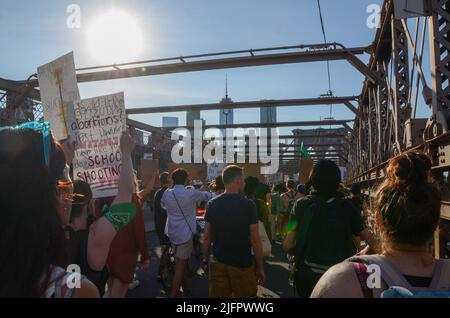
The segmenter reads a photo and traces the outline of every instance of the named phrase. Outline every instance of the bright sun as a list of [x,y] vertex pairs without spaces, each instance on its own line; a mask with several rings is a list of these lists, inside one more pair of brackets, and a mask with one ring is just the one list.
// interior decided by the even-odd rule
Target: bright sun
[[87,45],[92,56],[101,64],[112,64],[116,63],[129,62],[138,57],[142,50],[143,46],[143,38],[141,30],[135,18],[128,14],[122,11],[113,10],[97,17],[88,28],[87,37]]

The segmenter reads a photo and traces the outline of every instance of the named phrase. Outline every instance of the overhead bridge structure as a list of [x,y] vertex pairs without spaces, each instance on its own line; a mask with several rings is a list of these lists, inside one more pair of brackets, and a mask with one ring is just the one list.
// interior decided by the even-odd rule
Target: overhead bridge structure
[[[301,121],[293,115],[292,121],[266,124],[209,125],[204,126],[219,128],[317,127],[317,133],[285,135],[280,136],[281,158],[286,167],[297,162],[300,156],[298,150],[301,145],[312,148],[312,159],[329,158],[347,167],[346,184],[360,184],[370,203],[373,187],[385,178],[387,161],[406,151],[416,150],[425,151],[432,159],[434,176],[444,187],[440,231],[436,232],[434,248],[436,256],[442,255],[444,248],[443,242],[450,242],[450,194],[449,188],[450,161],[450,0],[435,0],[423,1],[427,9],[406,20],[401,12],[395,11],[393,0],[385,0],[382,5],[380,25],[372,42],[363,47],[349,47],[336,43],[274,47],[193,55],[141,61],[131,63],[80,68],[76,71],[78,82],[82,83],[187,72],[193,72],[222,69],[339,60],[346,62],[364,77],[362,83],[354,83],[355,96],[282,99],[237,102],[228,104],[218,103],[199,105],[149,105],[142,107],[137,105],[127,108],[127,114],[135,116],[127,122],[129,126],[150,133],[150,142],[155,151],[161,151],[165,140],[170,140],[172,129],[151,126],[135,119],[141,114],[164,113],[197,110],[231,109],[328,105],[341,105],[351,110],[352,118],[315,121]],[[26,79],[15,81],[0,78],[0,123],[6,125],[42,117],[39,88],[35,74]],[[424,119],[416,117],[421,107],[429,113]],[[342,133],[329,126],[345,127]]]

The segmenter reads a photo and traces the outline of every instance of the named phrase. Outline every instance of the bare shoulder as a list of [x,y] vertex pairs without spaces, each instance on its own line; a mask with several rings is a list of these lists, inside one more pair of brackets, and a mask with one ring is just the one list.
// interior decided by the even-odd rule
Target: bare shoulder
[[79,288],[74,291],[73,298],[98,298],[100,297],[99,292],[96,286],[91,282],[87,279],[82,279],[81,284],[80,288]]
[[321,278],[317,284],[311,296],[313,298],[363,298],[362,290],[352,263],[345,261],[330,268]]

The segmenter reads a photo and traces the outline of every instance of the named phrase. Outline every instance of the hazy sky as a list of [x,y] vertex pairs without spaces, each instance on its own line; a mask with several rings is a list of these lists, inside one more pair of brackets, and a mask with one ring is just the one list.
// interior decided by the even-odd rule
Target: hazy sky
[[[36,72],[38,66],[70,51],[74,51],[76,68],[102,64],[89,48],[87,42],[89,27],[98,16],[114,7],[116,11],[124,11],[133,16],[143,35],[144,47],[136,59],[140,60],[221,51],[303,44],[319,43],[323,41],[316,0],[229,0],[225,1],[207,0],[131,0],[123,1],[95,0],[83,1],[43,0],[35,1],[1,0],[0,7],[0,77],[21,80]],[[315,63],[294,64],[207,71],[88,83],[79,85],[82,98],[124,91],[128,108],[136,107],[218,102],[224,95],[225,74],[229,74],[229,96],[236,101],[267,99],[300,98],[317,97],[328,90],[326,62]],[[321,0],[328,42],[339,42],[348,47],[370,45],[374,38],[376,29],[367,28],[366,22],[369,15],[366,11],[369,4],[380,4],[382,0]],[[336,96],[360,95],[364,77],[345,61],[332,61],[331,66],[332,88]],[[329,115],[329,106],[287,107],[278,109],[278,121],[319,120]],[[66,8],[73,2],[81,7],[81,29],[71,29],[66,26],[67,17]],[[259,109],[235,111],[235,123],[259,122]],[[162,124],[162,114],[136,116],[132,118],[157,126]],[[335,106],[333,116],[337,119],[354,118],[353,114],[342,106]],[[208,124],[218,123],[219,116],[218,111],[201,112]],[[180,124],[185,123],[185,114],[172,113],[168,116],[180,116]],[[280,133],[288,133],[292,128],[283,128]],[[366,62],[368,57],[360,57]]]

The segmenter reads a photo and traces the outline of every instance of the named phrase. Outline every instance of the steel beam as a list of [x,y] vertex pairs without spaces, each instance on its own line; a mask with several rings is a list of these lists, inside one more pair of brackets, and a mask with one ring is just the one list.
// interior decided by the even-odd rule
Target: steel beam
[[[243,128],[243,129],[248,128],[265,128],[288,127],[315,126],[336,126],[345,125],[349,122],[353,122],[355,120],[351,119],[352,120],[334,120],[312,121],[290,122],[284,122],[262,123],[245,123],[239,124],[219,125],[221,124],[213,125],[203,125],[202,128],[205,129],[211,128],[224,129],[228,128],[232,129]],[[178,128],[191,129],[195,128],[192,126],[180,126],[178,127],[167,127],[164,129],[170,130],[174,130]]]
[[275,107],[298,106],[311,106],[320,105],[341,104],[346,105],[353,101],[357,100],[357,97],[353,96],[348,96],[346,97],[334,97],[295,99],[269,100],[249,101],[226,103],[195,104],[188,105],[166,106],[145,107],[131,108],[126,108],[126,114],[131,115],[157,113],[181,112],[188,111],[204,111],[211,110],[234,109],[259,108],[263,108],[277,106]]
[[[317,150],[313,151],[308,151],[308,153],[313,154],[325,154],[330,153],[328,154],[342,153],[342,151],[338,150]],[[285,150],[287,151],[282,151],[281,155],[286,154],[287,154],[296,153],[294,154],[300,153],[296,150]],[[271,148],[269,148],[273,151],[275,149]]]
[[409,77],[409,67],[408,48],[407,37],[401,21],[396,19],[392,14],[391,19],[392,45],[393,82],[394,114],[395,142],[396,141],[397,152],[401,152],[404,148],[404,144],[403,139],[406,120],[411,117],[411,106],[408,102],[410,88]]
[[303,146],[306,150],[307,147],[340,147],[345,148],[347,145],[347,143],[330,143],[326,144],[314,143],[309,144],[305,143],[300,143],[288,144],[280,143],[280,147],[288,147],[286,148],[294,147],[301,147],[303,144]]
[[328,134],[315,134],[295,135],[281,135],[280,134],[279,139],[292,139],[297,140],[295,139],[312,138],[336,138],[336,139],[340,138],[344,139],[348,137],[350,135],[346,134],[340,134],[334,133],[330,133]]
[[[341,160],[347,162],[347,159],[341,156],[317,156],[315,157],[310,157],[310,159],[315,160],[319,160],[323,159],[330,160]],[[298,156],[292,156],[290,157],[280,158],[281,161],[294,160],[300,159],[304,157]]]
[[[231,54],[236,52],[226,52],[183,57],[162,59],[124,64],[124,67],[135,64],[140,66],[134,67],[121,68],[117,65],[104,66],[104,68],[113,68],[108,70],[89,72],[84,73],[84,70],[96,69],[101,67],[87,68],[78,71],[77,77],[78,83],[137,77],[178,73],[230,68],[259,66],[280,64],[299,63],[338,60],[347,60],[366,76],[372,80],[375,76],[368,69],[364,69],[360,67],[362,63],[355,55],[363,54],[367,51],[367,47],[349,48],[345,48],[341,45],[334,43],[325,48],[325,44],[317,45],[305,45],[286,47],[290,49],[304,49],[304,51],[298,52],[269,54],[265,54],[235,57],[198,60],[202,57]],[[170,63],[155,65],[147,65],[150,64],[173,61],[174,60],[182,61],[177,63]],[[34,87],[38,86],[37,81],[33,81]],[[250,51],[235,51],[245,53]],[[197,58],[193,61],[186,60]],[[253,50],[254,53],[259,50]]]
[[[0,90],[7,91],[11,91],[19,94],[23,93],[24,85],[27,82],[21,82],[0,78]],[[34,88],[30,89],[27,93],[28,97],[34,100],[40,100],[40,91]]]
[[450,52],[449,32],[450,26],[450,1],[446,0],[437,1],[433,0],[433,14],[429,21],[429,25],[430,39],[429,43],[430,47],[430,59],[432,102],[432,116],[444,132],[450,130],[450,85],[449,81],[450,75],[450,64],[449,60]]
[[135,120],[129,119],[126,120],[127,125],[138,129],[153,133],[161,133],[167,136],[171,136],[171,132],[165,129],[157,127],[152,126]]

